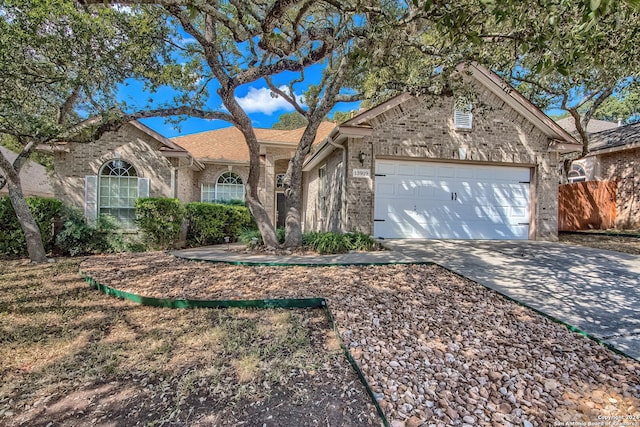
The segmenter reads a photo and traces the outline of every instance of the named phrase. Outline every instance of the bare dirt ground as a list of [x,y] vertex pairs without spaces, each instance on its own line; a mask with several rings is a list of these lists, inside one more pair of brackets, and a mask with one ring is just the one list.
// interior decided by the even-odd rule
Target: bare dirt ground
[[[336,335],[329,327],[326,311],[320,309],[276,310],[207,309],[175,310],[141,306],[104,295],[88,287],[78,274],[79,260],[62,260],[39,267],[22,260],[0,261],[0,425],[5,426],[264,426],[357,426],[380,425],[375,409],[341,349]],[[128,255],[120,255],[112,259],[127,264]],[[93,263],[99,265],[105,259],[98,257]]]
[[242,267],[181,260],[163,252],[93,257],[82,263],[81,269],[99,282],[119,289],[150,297],[201,299],[240,299],[325,297],[336,320],[341,336],[360,366],[393,426],[461,425],[502,426],[522,425],[547,426],[563,422],[599,422],[605,417],[636,417],[630,420],[640,425],[640,363],[616,354],[594,342],[505,299],[486,288],[434,266],[408,265],[350,267]]
[[590,247],[615,251],[638,255],[640,255],[640,230],[637,234],[626,236],[614,236],[606,235],[601,232],[593,232],[576,234],[572,233],[560,233],[559,236],[560,241],[568,244],[585,246]]

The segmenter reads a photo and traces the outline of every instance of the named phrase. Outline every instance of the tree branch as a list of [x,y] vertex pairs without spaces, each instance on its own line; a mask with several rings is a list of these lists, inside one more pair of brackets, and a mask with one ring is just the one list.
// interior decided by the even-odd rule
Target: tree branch
[[[70,141],[83,142],[95,140],[101,137],[104,133],[117,130],[125,123],[135,120],[156,117],[187,116],[210,120],[222,120],[237,126],[237,121],[231,114],[218,111],[209,111],[187,106],[179,106],[179,107],[138,111],[133,113],[127,114],[119,112],[113,112],[106,117],[102,115],[90,118],[80,123],[68,131],[62,137],[46,141],[50,143]],[[76,139],[76,137],[87,130],[92,130],[88,137]]]
[[278,88],[274,85],[272,81],[270,76],[265,76],[265,80],[267,84],[271,91],[284,99],[289,103],[295,108],[297,112],[306,117],[307,117],[308,113],[303,109],[297,101],[294,94],[291,92],[291,96]]

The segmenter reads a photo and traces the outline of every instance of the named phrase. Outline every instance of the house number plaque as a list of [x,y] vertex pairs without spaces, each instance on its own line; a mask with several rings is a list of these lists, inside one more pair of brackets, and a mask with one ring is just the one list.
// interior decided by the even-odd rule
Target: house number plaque
[[353,178],[369,178],[370,176],[370,169],[353,169]]

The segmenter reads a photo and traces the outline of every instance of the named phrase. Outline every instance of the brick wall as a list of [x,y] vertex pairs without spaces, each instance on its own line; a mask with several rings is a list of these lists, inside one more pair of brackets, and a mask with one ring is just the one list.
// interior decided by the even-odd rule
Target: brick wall
[[[373,233],[373,222],[375,158],[417,159],[500,165],[514,165],[532,168],[531,196],[532,194],[530,234],[534,239],[557,240],[558,184],[557,155],[547,153],[548,138],[526,119],[495,96],[482,87],[478,86],[479,95],[484,105],[483,109],[474,113],[472,130],[455,130],[453,124],[454,97],[442,97],[436,100],[422,100],[414,98],[383,113],[372,120],[372,136],[361,139],[351,139],[345,143],[347,151],[347,169],[346,207],[343,228]],[[370,178],[353,178],[353,168],[370,170]],[[466,152],[466,159],[460,160],[460,149]],[[363,164],[358,158],[361,151],[365,154]],[[311,178],[318,173],[315,169],[309,172]],[[309,190],[309,199],[313,199],[312,186]]]
[[640,228],[640,147],[632,150],[626,150],[607,154],[603,154],[598,156],[599,161],[600,179],[610,181],[617,181],[617,192],[616,219],[615,224],[616,228],[629,229],[635,229]]
[[[303,179],[303,231],[350,231],[345,228],[343,219],[345,208],[343,190],[344,180],[343,153],[341,149],[336,149],[327,157],[323,163],[311,171],[304,174]],[[319,169],[324,166],[326,173],[326,181],[327,185],[326,198],[326,212],[322,213],[319,206]]]
[[226,172],[232,172],[240,176],[244,184],[248,178],[248,166],[228,165],[205,163],[205,169],[202,171],[197,171],[193,173],[192,184],[192,192],[191,199],[187,200],[183,200],[183,202],[201,201],[201,188],[202,184],[215,185],[220,175]]
[[98,174],[101,167],[107,162],[117,157],[130,163],[135,167],[139,177],[145,177],[150,179],[150,188],[149,193],[151,197],[171,197],[171,169],[169,161],[159,153],[160,143],[135,127],[126,124],[115,132],[108,132],[97,142],[81,144],[77,143],[68,143],[69,152],[56,152],[54,156],[54,163],[55,169],[52,180],[55,195],[67,204],[80,208],[84,207],[85,176]]

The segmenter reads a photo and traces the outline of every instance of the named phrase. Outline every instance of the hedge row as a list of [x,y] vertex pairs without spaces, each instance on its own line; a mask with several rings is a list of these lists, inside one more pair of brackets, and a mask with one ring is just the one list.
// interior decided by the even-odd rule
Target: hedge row
[[182,205],[177,199],[155,198],[141,198],[136,201],[136,221],[140,229],[144,234],[147,242],[152,246],[158,248],[166,248],[172,245],[180,239],[180,234],[186,229],[186,245],[191,246],[202,246],[223,243],[226,236],[231,241],[236,241],[241,233],[246,230],[255,229],[256,225],[247,207],[235,204],[224,204],[195,202]]
[[[46,251],[62,255],[81,255],[86,254],[144,250],[148,247],[165,249],[175,244],[182,236],[186,236],[186,245],[197,246],[223,243],[227,235],[232,242],[237,240],[241,232],[257,228],[246,206],[231,204],[192,203],[182,205],[177,199],[157,198],[141,198],[136,201],[136,221],[146,244],[139,241],[135,234],[124,233],[113,218],[108,216],[101,216],[95,224],[87,224],[81,211],[77,209],[64,206],[61,201],[53,198],[28,197],[27,202],[40,230]],[[0,196],[0,256],[26,256],[26,241],[9,198]]]

